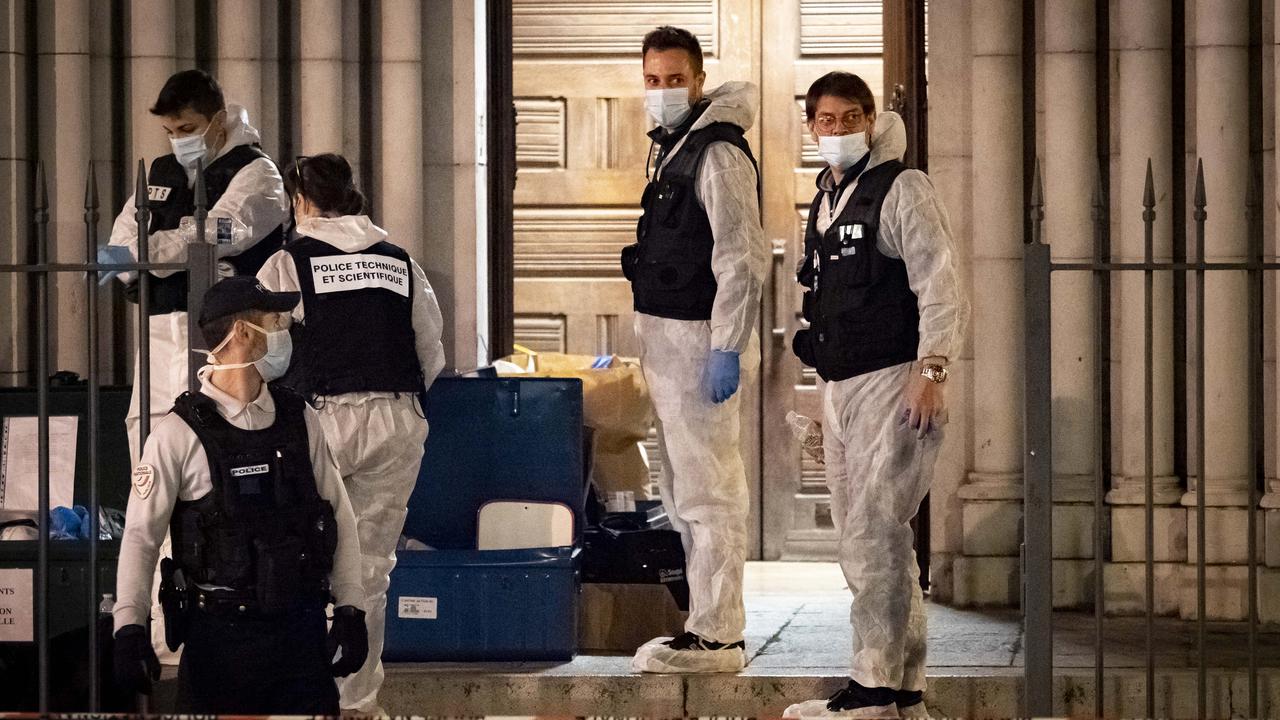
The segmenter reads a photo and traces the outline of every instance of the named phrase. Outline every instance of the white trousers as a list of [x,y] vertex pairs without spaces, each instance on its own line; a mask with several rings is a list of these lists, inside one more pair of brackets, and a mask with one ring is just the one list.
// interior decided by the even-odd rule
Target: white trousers
[[641,351],[641,365],[658,418],[662,469],[659,483],[662,499],[674,528],[680,533],[684,545],[690,594],[690,613],[684,629],[714,642],[733,643],[742,639],[746,620],[742,597],[747,541],[748,490],[745,470],[740,451],[740,409],[744,388],[750,387],[759,364],[759,345],[756,335],[740,358],[740,389],[727,401],[716,406],[709,398],[704,378],[710,353],[710,330],[708,322],[672,320],[636,313],[635,328]]
[[912,377],[911,364],[897,366],[826,385],[824,400],[824,456],[834,524],[840,534],[839,562],[852,594],[851,619],[853,643],[850,677],[864,687],[885,687],[910,691],[925,689],[926,618],[910,524],[929,488],[943,430],[936,428],[923,441],[902,420],[905,388]]
[[396,562],[396,546],[405,522],[408,501],[417,480],[428,429],[415,396],[390,397],[352,394],[322,399],[317,408],[321,424],[350,499],[356,519],[362,559],[362,577],[369,642],[368,658],[360,671],[338,681],[341,708],[365,714],[381,714],[376,698],[384,677],[382,660],[389,579]]

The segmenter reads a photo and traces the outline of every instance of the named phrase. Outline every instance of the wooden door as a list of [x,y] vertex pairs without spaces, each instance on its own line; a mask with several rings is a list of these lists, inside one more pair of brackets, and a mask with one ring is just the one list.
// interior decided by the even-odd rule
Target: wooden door
[[[763,223],[774,252],[761,315],[762,370],[758,384],[744,390],[743,442],[751,493],[752,557],[834,558],[834,538],[820,465],[801,463],[799,450],[784,422],[789,408],[818,418],[816,375],[802,370],[790,351],[790,339],[798,325],[799,294],[793,276],[807,208],[820,162],[803,129],[803,95],[811,81],[837,67],[861,74],[876,91],[881,87],[881,0],[666,0],[659,2],[564,0],[515,0],[513,8],[514,92],[517,111],[517,179],[514,216],[516,341],[537,350],[635,356],[638,350],[632,330],[631,295],[617,262],[620,249],[633,241],[651,125],[644,114],[640,51],[643,34],[666,23],[692,30],[703,44],[708,90],[728,80],[750,80],[762,88],[761,112],[748,137],[760,162],[763,184]],[[649,452],[655,473],[659,455]]]

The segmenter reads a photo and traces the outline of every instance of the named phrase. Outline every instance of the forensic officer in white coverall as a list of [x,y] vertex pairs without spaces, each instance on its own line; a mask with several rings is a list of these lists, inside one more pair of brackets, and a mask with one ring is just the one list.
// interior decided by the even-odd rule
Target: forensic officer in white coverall
[[[232,242],[216,245],[219,275],[254,275],[266,259],[283,245],[283,225],[289,218],[289,203],[278,168],[260,147],[261,133],[250,125],[246,109],[226,102],[216,79],[200,69],[177,72],[167,80],[151,110],[168,136],[174,153],[154,159],[148,173],[149,261],[160,263],[184,262],[189,236],[180,229],[181,221],[194,215],[194,187],[197,162],[202,160],[211,229],[220,217],[233,221]],[[154,271],[149,284],[150,426],[153,430],[168,413],[175,398],[188,388],[189,358],[186,272]],[[135,197],[131,195],[115,220],[108,245],[98,248],[99,264],[136,262],[138,249]],[[126,425],[131,461],[136,466],[141,453],[141,410],[138,360],[135,356],[134,381]],[[164,619],[155,605],[151,624],[155,650],[165,664],[177,664],[177,656],[163,645]],[[126,284],[126,297],[136,304],[141,286],[136,273],[101,273],[102,285],[115,276]],[[169,553],[167,539],[161,553]]]
[[661,496],[684,545],[690,589],[690,613],[682,636],[656,639],[637,650],[632,669],[645,672],[733,672],[745,666],[743,576],[747,545],[748,488],[740,448],[740,385],[749,385],[759,364],[759,342],[755,329],[767,256],[759,217],[757,168],[743,133],[752,126],[758,104],[755,85],[731,81],[703,95],[702,53],[696,37],[684,29],[661,27],[646,35],[642,51],[647,111],[659,127],[649,134],[657,151],[642,202],[637,244],[623,251],[623,269],[632,286],[642,368],[657,412],[662,456]]
[[381,660],[385,622],[386,594],[409,498],[416,483],[428,430],[418,399],[443,368],[442,319],[436,297],[420,266],[364,213],[364,198],[355,187],[349,162],[335,154],[301,157],[285,173],[285,182],[293,198],[297,238],[269,259],[257,276],[272,291],[301,291],[302,301],[294,311],[296,346],[290,370],[282,382],[312,399],[355,511],[360,544],[370,653],[361,670],[338,681],[342,710],[362,714],[382,714],[376,698],[384,676]]
[[829,699],[809,701],[788,707],[784,717],[925,717],[925,616],[910,523],[929,488],[946,418],[944,399],[948,362],[960,351],[967,310],[960,288],[955,249],[946,214],[927,175],[902,165],[907,136],[900,117],[890,112],[876,114],[874,98],[864,81],[849,73],[833,72],[814,82],[805,101],[809,126],[829,167],[818,176],[818,191],[811,208],[799,281],[805,286],[804,313],[811,326],[798,332],[792,344],[797,355],[825,380],[823,444],[833,519],[840,534],[839,561],[852,595],[853,654],[848,685]]

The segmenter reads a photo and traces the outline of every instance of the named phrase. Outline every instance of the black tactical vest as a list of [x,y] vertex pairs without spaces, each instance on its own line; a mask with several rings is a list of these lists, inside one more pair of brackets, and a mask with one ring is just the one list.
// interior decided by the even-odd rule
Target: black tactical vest
[[815,368],[825,381],[838,381],[915,360],[918,352],[919,326],[918,298],[910,288],[905,262],[880,253],[877,243],[882,205],[895,179],[907,168],[901,162],[890,161],[863,172],[841,214],[824,234],[817,233],[816,225],[823,194],[819,193],[811,207],[805,239],[805,259],[797,279],[809,289],[804,295],[803,314],[810,326],[797,332],[793,342],[793,351],[806,364]]
[[680,320],[710,320],[718,283],[711,265],[714,239],[708,216],[696,196],[698,170],[707,149],[713,142],[728,142],[746,154],[754,166],[756,162],[741,129],[734,124],[714,123],[688,134],[687,139],[645,189],[641,203],[643,213],[637,225],[637,243],[622,250],[623,275],[631,282],[635,311],[655,316]]
[[303,399],[291,393],[271,388],[277,419],[268,429],[240,430],[223,418],[212,399],[200,393],[185,393],[175,401],[174,411],[190,426],[199,439],[208,458],[213,490],[198,500],[176,502],[170,526],[175,560],[182,568],[196,597],[194,603],[207,611],[262,617],[300,609],[321,608],[330,601],[329,577],[338,538],[333,506],[319,495],[311,462]]
[[[149,233],[177,229],[183,217],[194,215],[195,196],[193,187],[188,185],[187,172],[172,153],[153,161],[147,181],[152,195],[148,202],[150,213]],[[208,205],[211,209],[222,196],[238,172],[253,161],[268,157],[257,145],[241,145],[230,150],[206,167],[204,175]],[[188,281],[186,272],[176,272],[166,277],[152,276],[149,284],[150,314],[156,315],[187,310]],[[240,254],[222,258],[233,266],[236,275],[255,275],[270,256],[283,245],[283,226],[278,226],[261,240]],[[136,280],[126,288],[126,299],[138,303],[139,286]]]
[[296,265],[305,321],[292,327],[294,346],[290,368],[281,383],[306,397],[362,392],[422,392],[424,385],[412,321],[413,276],[411,259],[405,250],[385,240],[356,253],[348,253],[320,240],[302,236],[286,246]]

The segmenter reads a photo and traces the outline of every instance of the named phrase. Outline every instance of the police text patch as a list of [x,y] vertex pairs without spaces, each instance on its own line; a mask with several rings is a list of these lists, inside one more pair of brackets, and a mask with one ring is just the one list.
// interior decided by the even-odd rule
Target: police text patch
[[233,468],[229,471],[232,477],[242,477],[252,475],[265,474],[269,472],[269,465],[265,464],[258,464]]
[[386,256],[371,254],[352,254],[311,258],[311,264],[314,289],[317,294],[367,289],[382,289],[394,292],[404,297],[409,297],[409,263]]
[[152,201],[163,202],[167,200],[170,194],[172,189],[168,187],[149,185],[148,188],[148,199]]
[[145,464],[140,464],[132,471],[132,484],[134,491],[140,499],[147,499],[149,496],[154,486],[154,472],[152,466]]

